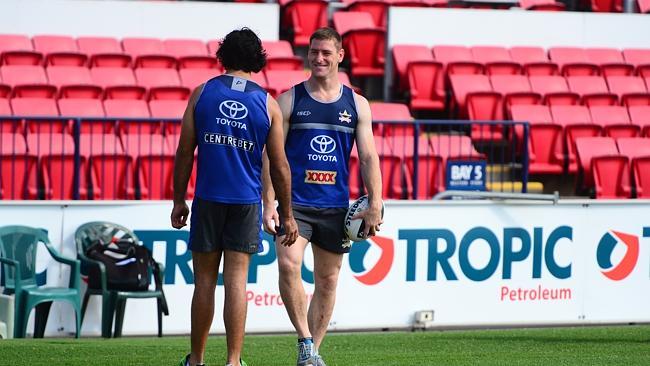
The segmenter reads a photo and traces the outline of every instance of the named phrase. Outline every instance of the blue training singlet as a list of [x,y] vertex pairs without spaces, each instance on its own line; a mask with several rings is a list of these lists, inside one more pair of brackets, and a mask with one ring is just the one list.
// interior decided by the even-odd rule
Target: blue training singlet
[[252,204],[261,202],[261,179],[262,153],[270,128],[270,119],[267,108],[267,92],[254,82],[229,75],[221,75],[206,82],[194,109],[194,118],[198,152],[196,196],[205,200],[230,204]]
[[297,205],[328,208],[349,207],[349,169],[348,165],[350,155],[355,139],[355,134],[358,117],[353,90],[343,85],[338,99],[331,102],[322,102],[314,99],[308,92],[304,82],[293,87],[293,103],[290,118],[290,127],[285,147],[292,174],[292,201]]

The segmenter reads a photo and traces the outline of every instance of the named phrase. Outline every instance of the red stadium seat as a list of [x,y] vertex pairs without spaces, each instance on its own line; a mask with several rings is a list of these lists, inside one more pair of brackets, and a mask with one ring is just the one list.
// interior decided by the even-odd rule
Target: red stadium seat
[[348,52],[350,59],[352,77],[358,77],[381,76],[384,74],[385,50],[385,31],[375,26],[370,15],[364,12],[336,12],[333,16],[334,25],[337,30],[343,37],[343,46]]
[[151,114],[151,118],[177,119],[181,119],[188,104],[187,101],[179,100],[150,100],[149,103],[149,107]]
[[590,0],[592,12],[609,12],[620,13],[623,9],[621,0]]
[[388,9],[391,4],[387,1],[377,0],[357,0],[348,3],[346,10],[352,12],[364,12],[370,14],[373,22],[373,26],[381,28],[386,30]]
[[28,151],[24,136],[21,134],[14,134],[4,133],[0,135],[0,154],[5,155],[19,155],[24,154]]
[[576,150],[581,176],[582,174],[582,188],[587,188],[592,187],[594,183],[592,167],[592,158],[599,156],[620,156],[614,139],[609,137],[581,137],[576,140]]
[[55,86],[59,91],[59,98],[84,98],[97,99],[102,98],[103,90],[99,85],[95,85],[93,81],[89,69],[85,67],[75,66],[51,66],[46,69],[49,83]]
[[[442,163],[442,159],[440,156],[428,155],[429,156],[424,155],[422,156],[418,156],[418,175],[416,199],[423,199],[425,200],[433,198],[438,193],[444,190],[444,177],[445,167]],[[406,176],[410,177],[414,177],[415,160],[413,156],[405,158],[406,172],[407,172]],[[408,192],[407,198],[412,198],[411,192]]]
[[150,114],[147,103],[142,100],[125,100],[104,100],[104,107],[107,117],[121,119],[118,123],[120,133],[135,133],[139,134],[144,133],[162,133],[161,124],[157,120],[156,122],[148,121]]
[[[115,122],[100,120],[106,116],[104,110],[102,102],[100,100],[90,99],[76,99],[70,98],[68,99],[60,99],[58,102],[59,109],[62,116],[76,117],[84,119],[80,122],[80,133],[116,133],[116,129]],[[92,119],[94,118],[99,118],[96,120]]]
[[11,87],[8,85],[2,83],[0,78],[0,98],[9,98],[11,93]]
[[633,74],[634,66],[626,62],[620,50],[612,48],[587,48],[585,51],[587,59],[599,65],[601,69],[601,74],[604,76],[628,76]]
[[75,143],[72,135],[67,133],[28,133],[26,138],[28,151],[32,154],[41,157],[48,155],[73,155],[75,151]]
[[31,40],[27,36],[23,35],[4,34],[0,36],[0,65],[39,65],[42,63],[43,55],[39,52],[34,51]]
[[591,76],[600,74],[600,69],[598,65],[593,63],[589,58],[585,50],[581,48],[571,47],[551,47],[548,51],[550,59],[554,62],[558,64],[562,75],[567,76]]
[[583,104],[588,106],[603,105],[614,105],[618,104],[618,97],[614,94],[610,93],[604,78],[599,76],[567,76],[567,82],[571,91],[581,96]]
[[192,39],[170,39],[163,41],[164,52],[176,58],[180,69],[187,68],[214,68],[219,67],[215,55],[210,55],[207,50],[206,44],[200,40]]
[[598,136],[602,133],[600,126],[593,124],[591,120],[591,116],[587,107],[583,106],[569,106],[559,105],[557,106],[551,106],[551,112],[554,123],[563,126],[564,130],[564,142],[568,167],[568,172],[572,173],[576,172],[578,167],[576,157],[576,152],[575,142],[578,138],[585,137],[593,137]]
[[458,118],[462,119],[464,118],[468,118],[467,96],[471,93],[493,92],[488,76],[482,75],[469,75],[455,74],[450,76],[451,86],[453,93],[453,108],[454,108]]
[[626,49],[622,51],[626,62],[635,66],[636,73],[640,76],[646,77],[650,77],[650,49]]
[[560,76],[551,76],[536,75],[528,77],[531,86],[531,90],[543,96],[544,100],[544,103],[550,106],[557,105],[572,105],[579,104],[580,98],[578,94],[570,91],[568,86],[564,77]]
[[528,10],[547,11],[563,11],[567,8],[563,3],[552,0],[519,0],[519,6],[524,9]]
[[642,129],[641,135],[645,137],[650,137],[650,106],[629,106],[628,110],[630,117],[632,123],[638,126]]
[[10,85],[12,89],[12,95],[15,97],[42,98],[54,98],[56,94],[57,90],[55,86],[48,84],[48,80],[44,69],[40,66],[16,65],[7,65],[0,67],[0,76],[5,84]]
[[135,70],[135,74],[138,85],[147,88],[149,91],[149,99],[152,100],[161,99],[188,100],[191,92],[189,88],[181,86],[180,78],[177,71],[173,69],[161,68],[140,68]]
[[433,55],[428,47],[421,45],[395,45],[392,49],[392,57],[394,65],[394,80],[393,84],[397,91],[407,91],[409,86],[408,83],[407,70],[410,62],[419,61],[433,61]]
[[597,156],[592,159],[592,171],[594,176],[595,198],[621,199],[630,198],[631,196],[629,160],[626,156]]
[[309,46],[309,38],[316,29],[327,26],[328,13],[327,15],[328,2],[321,0],[280,0],[279,2],[282,8],[282,28],[291,28],[293,36],[293,46]]
[[441,63],[433,61],[413,61],[408,64],[407,70],[409,97],[410,95],[409,105],[412,111],[441,111],[445,109],[446,94],[444,88],[440,87],[444,85],[444,78],[443,67]]
[[637,0],[637,2],[640,14],[641,13],[650,13],[650,0]]
[[615,138],[624,137],[635,137],[640,135],[640,127],[631,123],[629,117],[628,112],[626,107],[618,106],[593,106],[589,108],[590,110],[591,118],[593,123],[599,125],[602,129],[604,135]]
[[522,46],[520,47],[513,47],[509,50],[512,60],[522,65],[523,71],[526,74],[530,76],[535,75],[556,75],[559,73],[558,66],[550,61],[547,56],[546,51],[540,47],[526,47]]
[[122,145],[126,154],[132,157],[134,162],[140,156],[158,156],[172,154],[175,152],[168,146],[166,138],[161,134],[139,134],[135,133],[133,134],[125,134],[121,136]]
[[646,156],[637,158],[632,161],[632,166],[635,183],[636,190],[636,194],[637,198],[650,198],[650,156]]
[[125,54],[118,40],[111,37],[78,37],[77,44],[80,52],[90,55],[89,64],[92,67],[131,67],[132,59],[130,55]]
[[221,74],[217,69],[180,69],[179,74],[182,86],[186,87],[192,90],[209,80]]
[[158,200],[168,200],[173,198],[173,179],[174,155],[140,155],[136,161],[136,173],[137,181],[136,190],[138,195],[141,199]]
[[55,100],[47,98],[14,98],[10,101],[13,112],[15,116],[28,117],[26,124],[27,130],[31,132],[53,133],[72,132],[67,121],[51,119],[47,117],[59,117],[59,112]]
[[382,197],[386,199],[405,199],[409,188],[404,189],[402,178],[408,175],[403,174],[402,166],[402,162],[399,157],[392,155],[386,155],[380,154],[379,159],[380,169],[382,173]]
[[[41,157],[39,167],[46,200],[70,200],[74,199],[74,192],[75,158],[74,154],[49,154]],[[79,162],[79,195],[79,199],[88,199],[87,192],[88,183],[86,173],[88,171],[87,158],[80,155]]]
[[19,120],[14,120],[2,118],[4,116],[12,116],[13,113],[10,104],[9,99],[4,98],[0,98],[0,135],[5,134],[24,133],[24,124]]
[[467,74],[479,74],[483,73],[483,66],[475,61],[470,49],[468,47],[460,46],[434,46],[432,50],[435,60],[444,64],[446,68],[446,75]]
[[508,50],[504,47],[496,46],[475,46],[471,48],[473,59],[480,64],[484,65],[485,71],[488,75],[515,75],[521,73],[521,66],[518,62],[513,61]]
[[0,199],[5,200],[31,200],[38,199],[37,166],[37,157],[33,155],[12,153],[8,154],[2,153],[0,156],[0,175],[3,179],[0,179]]
[[643,79],[639,77],[627,76],[608,76],[606,79],[610,92],[617,95],[622,105],[628,106],[635,105],[650,105],[650,94],[647,90]]
[[105,89],[105,97],[108,99],[144,99],[146,92],[145,88],[136,84],[136,80],[133,72],[130,68],[108,67],[100,67],[90,69],[92,79],[95,84],[99,85]]
[[[412,121],[413,119],[406,104],[396,103],[373,102],[370,106],[373,122],[378,122],[382,121],[387,122],[399,122]],[[414,136],[414,127],[410,124],[382,124],[382,129],[376,132],[381,136]]]
[[130,55],[133,58],[135,67],[146,68],[150,67],[159,68],[176,68],[177,62],[174,57],[166,53],[165,49],[161,40],[156,38],[126,37],[122,39],[122,46],[125,53]]
[[[276,97],[280,94],[292,88],[293,86],[306,80],[307,76],[304,71],[286,70],[268,70],[266,73],[266,79],[268,84],[266,88],[273,97]],[[257,82],[260,86],[264,87],[261,82]]]
[[[564,167],[564,160],[562,130],[562,126],[553,123],[552,117],[549,108],[543,105],[514,105],[512,108],[512,120],[517,121],[530,122],[530,127],[528,147],[529,157],[529,172],[532,174],[562,174]],[[523,141],[523,130],[516,127],[517,141]]]
[[45,55],[45,65],[70,66],[85,66],[89,57],[86,54],[80,53],[75,39],[69,36],[53,35],[37,35],[32,37],[32,40],[35,50]]
[[92,155],[89,159],[89,172],[93,198],[103,200],[123,200],[135,198],[133,161],[131,157],[127,155],[108,154],[102,155]]
[[280,40],[278,41],[263,41],[263,46],[267,53],[267,59],[266,70],[304,70],[304,63],[302,58],[294,55],[291,45],[288,41]]
[[101,134],[84,134],[80,135],[79,146],[80,155],[87,158],[92,156],[103,155],[124,155],[124,148],[119,138],[114,134],[109,133],[107,134]]
[[492,75],[490,78],[490,82],[494,91],[501,94],[503,98],[504,113],[508,117],[511,106],[521,104],[525,105],[540,104],[542,100],[542,96],[538,93],[533,92],[532,90],[527,76],[519,75]]

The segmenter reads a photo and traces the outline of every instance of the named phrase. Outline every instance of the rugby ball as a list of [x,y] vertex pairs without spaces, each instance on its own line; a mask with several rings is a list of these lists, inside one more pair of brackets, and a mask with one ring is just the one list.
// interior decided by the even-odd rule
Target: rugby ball
[[[365,223],[363,219],[352,219],[355,215],[368,209],[368,196],[364,195],[353,202],[349,207],[345,217],[344,228],[348,239],[354,242],[364,241],[367,238],[362,235],[365,227]],[[381,213],[382,219],[384,214],[384,205],[382,201],[382,209]]]

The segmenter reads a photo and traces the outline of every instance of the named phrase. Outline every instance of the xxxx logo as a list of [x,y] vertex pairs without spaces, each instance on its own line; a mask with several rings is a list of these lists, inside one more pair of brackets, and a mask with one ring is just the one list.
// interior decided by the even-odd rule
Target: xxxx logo
[[336,182],[336,178],[337,172],[333,171],[308,170],[306,171],[305,183],[334,185]]

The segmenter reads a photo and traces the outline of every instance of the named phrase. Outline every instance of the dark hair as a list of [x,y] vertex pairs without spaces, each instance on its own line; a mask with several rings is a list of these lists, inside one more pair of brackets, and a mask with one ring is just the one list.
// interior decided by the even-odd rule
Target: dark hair
[[323,27],[316,30],[310,37],[310,45],[313,40],[330,40],[334,41],[336,49],[341,49],[342,45],[342,37],[337,31],[332,28],[328,27]]
[[219,48],[216,53],[216,56],[226,70],[240,70],[246,72],[259,72],[266,64],[266,53],[262,46],[262,42],[254,32],[248,28],[244,28],[230,32],[219,44]]

